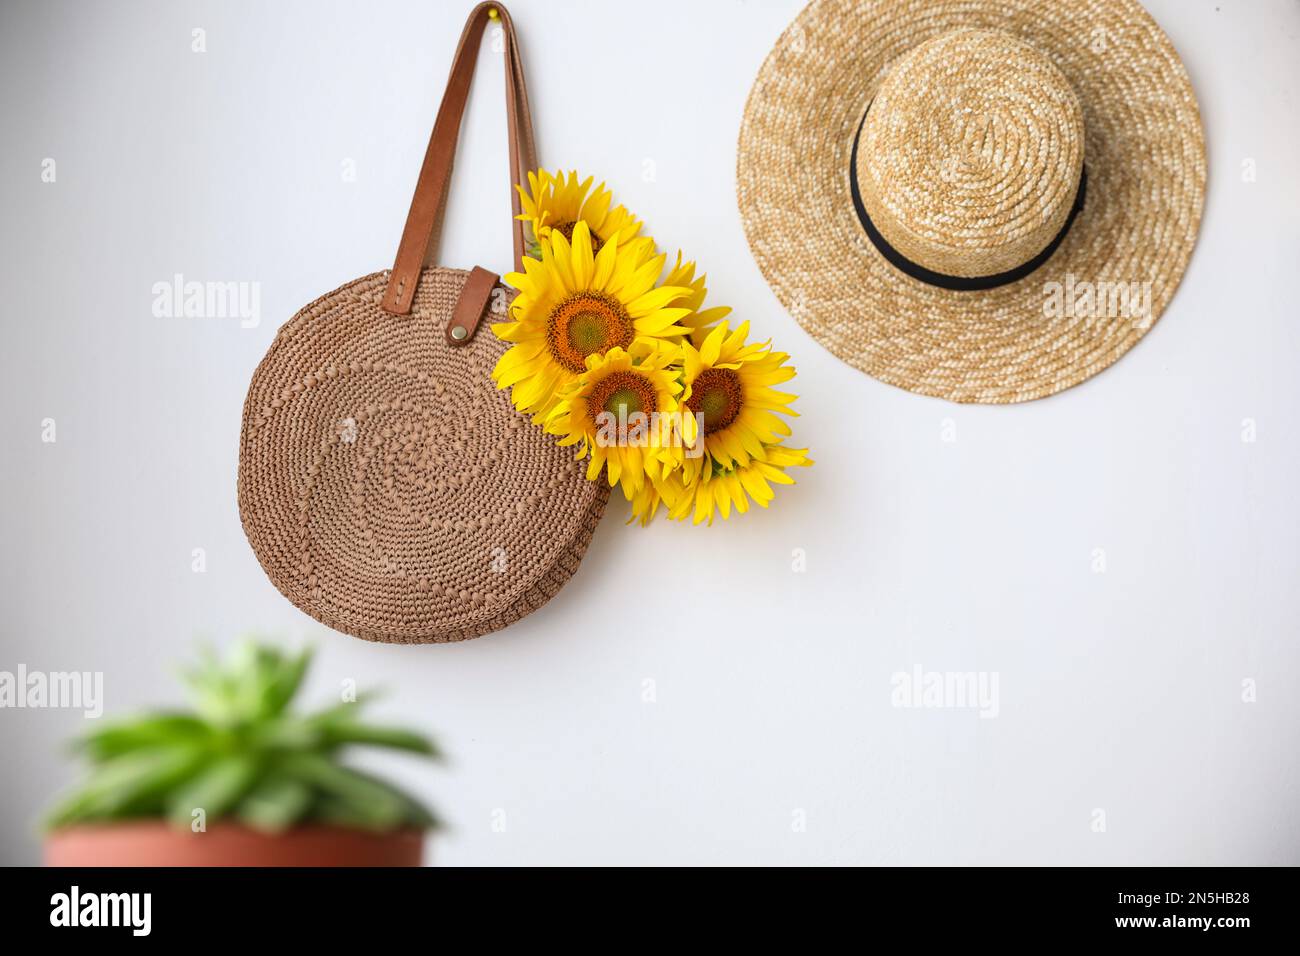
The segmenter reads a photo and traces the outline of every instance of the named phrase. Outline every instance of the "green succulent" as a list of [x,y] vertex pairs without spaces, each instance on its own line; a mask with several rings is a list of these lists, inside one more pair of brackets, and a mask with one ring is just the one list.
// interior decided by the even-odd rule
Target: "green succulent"
[[161,712],[104,726],[79,739],[74,747],[93,765],[89,780],[57,807],[47,822],[50,827],[161,817],[188,829],[196,809],[203,809],[208,823],[227,817],[259,830],[275,832],[308,822],[381,831],[439,826],[433,814],[412,796],[374,777],[339,763],[340,753],[349,746],[371,746],[405,751],[435,759],[441,756],[432,740],[418,733],[363,723],[357,717],[368,696],[308,714],[292,713],[290,705],[301,686],[313,654],[309,648],[292,655],[270,645],[243,642],[223,662],[209,650],[200,666],[184,674],[193,704],[193,712]]

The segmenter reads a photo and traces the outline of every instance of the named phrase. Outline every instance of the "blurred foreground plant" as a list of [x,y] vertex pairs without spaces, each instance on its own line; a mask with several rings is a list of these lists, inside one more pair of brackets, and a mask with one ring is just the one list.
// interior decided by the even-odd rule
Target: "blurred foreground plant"
[[275,647],[251,642],[239,644],[224,662],[208,651],[199,667],[185,673],[194,712],[159,712],[105,726],[78,740],[76,749],[93,764],[89,780],[54,811],[47,824],[52,828],[129,819],[164,818],[189,829],[196,811],[203,810],[207,824],[226,817],[263,831],[278,832],[300,824],[315,823],[384,832],[407,828],[430,829],[439,826],[434,814],[413,797],[383,781],[339,763],[340,753],[349,746],[370,746],[400,750],[435,759],[441,756],[431,738],[414,732],[362,723],[358,716],[367,696],[305,715],[289,710],[312,660],[310,648],[290,655]]

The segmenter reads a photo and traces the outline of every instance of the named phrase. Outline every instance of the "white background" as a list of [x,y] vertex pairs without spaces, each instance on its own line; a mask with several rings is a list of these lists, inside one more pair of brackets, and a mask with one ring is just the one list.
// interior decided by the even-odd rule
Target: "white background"
[[[6,2],[0,15],[3,346],[0,669],[103,670],[110,714],[178,700],[173,674],[203,634],[221,645],[251,630],[321,648],[307,699],[328,702],[346,678],[391,689],[378,715],[435,730],[453,759],[435,770],[398,756],[377,765],[428,796],[453,826],[430,844],[432,861],[449,864],[686,863],[1300,863],[1297,754],[1300,323],[1294,290],[1300,254],[1300,7],[1286,0],[1148,1],[1190,68],[1209,140],[1210,185],[1200,243],[1173,305],[1145,340],[1108,372],[1060,396],[1016,408],[957,406],[892,389],[835,360],[785,315],[751,261],[734,202],[735,142],[748,86],[799,0],[513,1],[536,111],[542,161],[603,176],[667,249],[683,248],[709,270],[714,297],[794,356],[800,402],[795,438],[818,462],[766,512],[708,530],[663,522],[643,531],[607,515],[578,574],[548,607],[503,633],[452,647],[372,646],[323,629],[290,606],[264,577],[241,531],[234,492],[241,405],[251,373],[281,323],[318,294],[390,264],[467,2],[155,3]],[[509,254],[501,61],[485,48],[464,134],[442,262],[505,269]],[[1,710],[0,860],[37,862],[39,813],[76,772],[61,743],[86,726],[79,714],[60,710]],[[151,287],[173,277],[260,282],[262,323],[153,317]],[[914,668],[998,673],[1000,715],[891,707],[891,674]],[[207,53],[191,53],[192,28],[206,29]],[[56,419],[57,443],[41,443],[42,419]],[[191,573],[192,549],[206,549],[207,573]],[[40,181],[45,157],[57,160],[57,183]],[[791,571],[795,548],[807,553],[806,573]]]

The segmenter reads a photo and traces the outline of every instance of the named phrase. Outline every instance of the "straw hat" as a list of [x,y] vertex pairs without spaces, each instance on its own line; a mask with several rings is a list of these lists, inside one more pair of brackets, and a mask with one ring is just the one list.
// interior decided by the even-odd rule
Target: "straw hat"
[[842,359],[891,385],[960,402],[1009,403],[1044,397],[1080,383],[1116,361],[1144,335],[1171,300],[1190,259],[1201,217],[1206,181],[1205,147],[1197,103],[1186,71],[1168,37],[1134,0],[813,0],[782,36],[762,67],[748,100],[738,145],[738,203],[754,257],[780,300],[805,329]]

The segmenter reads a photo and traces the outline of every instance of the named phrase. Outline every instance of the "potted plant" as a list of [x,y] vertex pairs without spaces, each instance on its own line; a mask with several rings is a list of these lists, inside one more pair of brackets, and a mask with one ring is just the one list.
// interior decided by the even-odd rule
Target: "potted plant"
[[370,725],[358,719],[365,697],[304,715],[289,709],[310,664],[311,650],[289,655],[274,647],[249,642],[239,645],[224,662],[209,653],[201,666],[186,674],[194,711],[157,713],[105,726],[78,740],[77,749],[93,764],[90,778],[51,813],[44,847],[48,866],[269,866],[420,865],[424,833],[438,826],[435,816],[410,794],[339,762],[343,750],[359,745],[396,749],[436,759],[439,754],[430,738],[410,731]]

